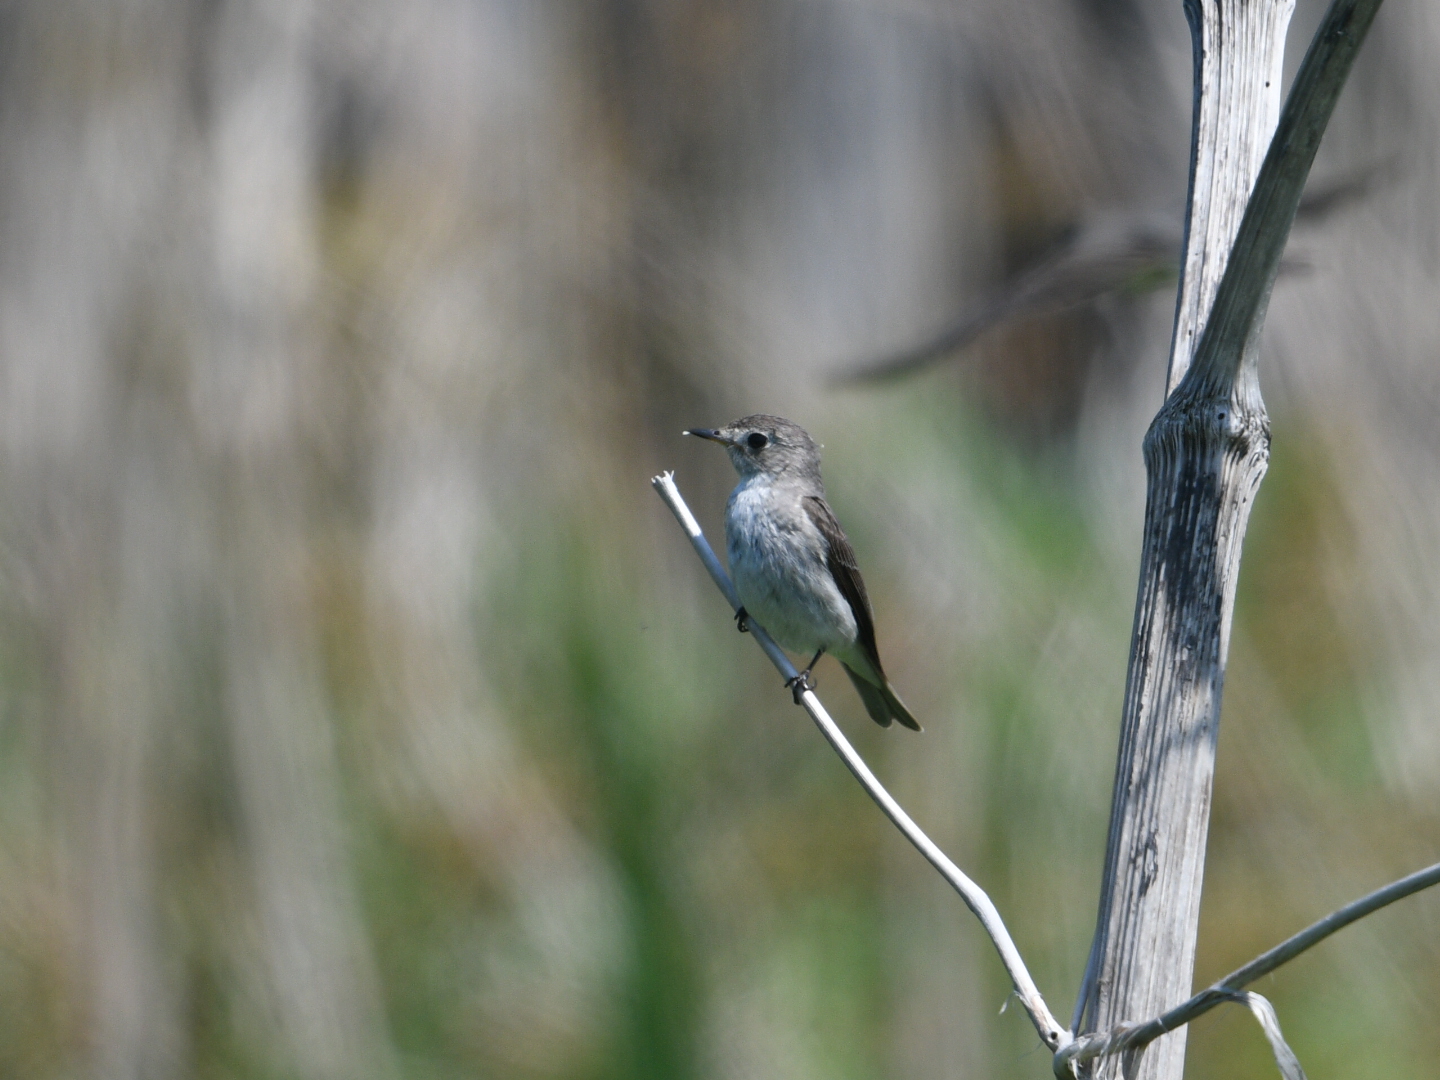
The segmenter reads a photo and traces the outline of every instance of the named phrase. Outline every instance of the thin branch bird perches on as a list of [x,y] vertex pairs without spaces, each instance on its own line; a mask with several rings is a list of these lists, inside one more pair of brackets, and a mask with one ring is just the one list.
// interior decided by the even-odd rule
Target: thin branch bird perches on
[[[998,912],[988,895],[955,865],[919,827],[883,787],[828,714],[813,690],[804,689],[797,698],[847,767],[889,819],[959,894],[989,935],[1013,983],[1015,991],[1042,1040],[1054,1052],[1070,1041],[1070,1035],[1049,1011]],[[735,612],[742,607],[729,578],[674,483],[673,474],[666,473],[652,479],[652,484],[682,525],[701,560]],[[753,619],[748,620],[749,631],[790,686],[798,673],[786,654]]]

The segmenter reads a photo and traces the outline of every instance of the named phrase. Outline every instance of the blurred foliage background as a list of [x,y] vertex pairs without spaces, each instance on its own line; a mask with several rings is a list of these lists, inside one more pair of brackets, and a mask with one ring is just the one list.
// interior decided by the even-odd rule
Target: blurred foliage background
[[[927,733],[876,730],[832,663],[820,666],[821,693],[911,813],[995,898],[1057,1012],[1068,1015],[1094,920],[1138,559],[1143,433],[1161,394],[1189,140],[1190,46],[1179,0],[202,0],[15,0],[0,7],[0,1076],[219,1080],[1040,1077],[1050,1069],[973,920],[852,783],[731,618],[647,480],[669,467],[714,538],[733,474],[720,452],[678,433],[761,409],[794,417],[823,442],[831,497],[867,570],[887,667]],[[1393,0],[1381,14],[1321,151],[1314,182],[1342,192],[1299,226],[1269,320],[1262,371],[1276,440],[1246,547],[1226,698],[1197,979],[1211,980],[1343,901],[1435,859],[1440,842],[1440,230],[1440,7]],[[1347,931],[1262,984],[1314,1080],[1422,1076],[1440,1053],[1440,896],[1418,896]],[[1016,313],[1014,282],[1093,241],[1113,256],[1138,235],[1168,237],[1141,267]],[[1273,1076],[1263,1037],[1232,1009],[1195,1025],[1192,1075]],[[842,383],[836,376],[912,347],[980,308],[996,314],[944,360],[882,383]],[[1302,0],[1292,33],[1291,71],[1321,10]]]

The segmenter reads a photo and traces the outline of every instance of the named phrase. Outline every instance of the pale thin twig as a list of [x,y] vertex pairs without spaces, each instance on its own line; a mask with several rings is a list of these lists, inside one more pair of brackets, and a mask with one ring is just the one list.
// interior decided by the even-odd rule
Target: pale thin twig
[[1440,862],[1389,884],[1329,914],[1161,1016],[1143,1024],[1127,1025],[1123,1031],[1080,1037],[1057,1053],[1057,1065],[1071,1061],[1080,1062],[1104,1055],[1143,1046],[1233,998],[1237,991],[1274,970],[1344,927],[1385,906],[1440,882]]
[[[992,901],[984,891],[968,877],[938,848],[888,793],[834,723],[813,691],[805,690],[799,700],[834,750],[882,811],[958,893],[989,935],[1012,981],[1015,992],[1044,1043],[1054,1052],[1071,1042],[1071,1033],[1060,1026],[1046,1005]],[[674,484],[672,472],[652,478],[652,484],[684,528],[700,558],[736,612],[741,606],[734,587]],[[798,676],[795,667],[780,648],[752,618],[748,623],[750,632],[787,682]]]

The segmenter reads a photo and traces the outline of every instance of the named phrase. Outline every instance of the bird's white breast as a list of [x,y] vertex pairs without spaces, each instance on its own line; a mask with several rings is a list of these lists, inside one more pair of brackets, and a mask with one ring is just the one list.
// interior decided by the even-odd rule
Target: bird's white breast
[[800,502],[805,492],[795,485],[758,475],[745,478],[732,493],[726,507],[726,538],[730,571],[743,607],[784,647],[801,654],[823,649],[845,654],[856,641],[857,630],[854,613],[834,582],[827,565],[827,543]]

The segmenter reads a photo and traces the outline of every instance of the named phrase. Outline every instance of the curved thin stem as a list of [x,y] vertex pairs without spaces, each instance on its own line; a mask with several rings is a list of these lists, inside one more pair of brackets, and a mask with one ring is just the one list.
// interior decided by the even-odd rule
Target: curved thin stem
[[[893,799],[838,728],[815,694],[807,689],[800,701],[833,749],[887,817],[958,893],[967,907],[976,915],[995,947],[1024,1008],[1045,1045],[1055,1052],[1072,1041],[1071,1033],[1059,1024],[1047,1007],[989,895],[955,865]],[[675,485],[672,472],[652,478],[652,484],[684,528],[700,558],[733,608],[738,611],[740,605],[734,587]],[[749,620],[749,630],[787,682],[798,675],[791,661],[754,619]]]
[[1348,925],[1385,906],[1440,882],[1440,862],[1380,888],[1324,917],[1159,1017],[1138,1025],[1128,1025],[1122,1029],[1079,1039],[1057,1053],[1057,1062],[1081,1061],[1142,1046],[1234,998],[1237,991],[1274,970]]

